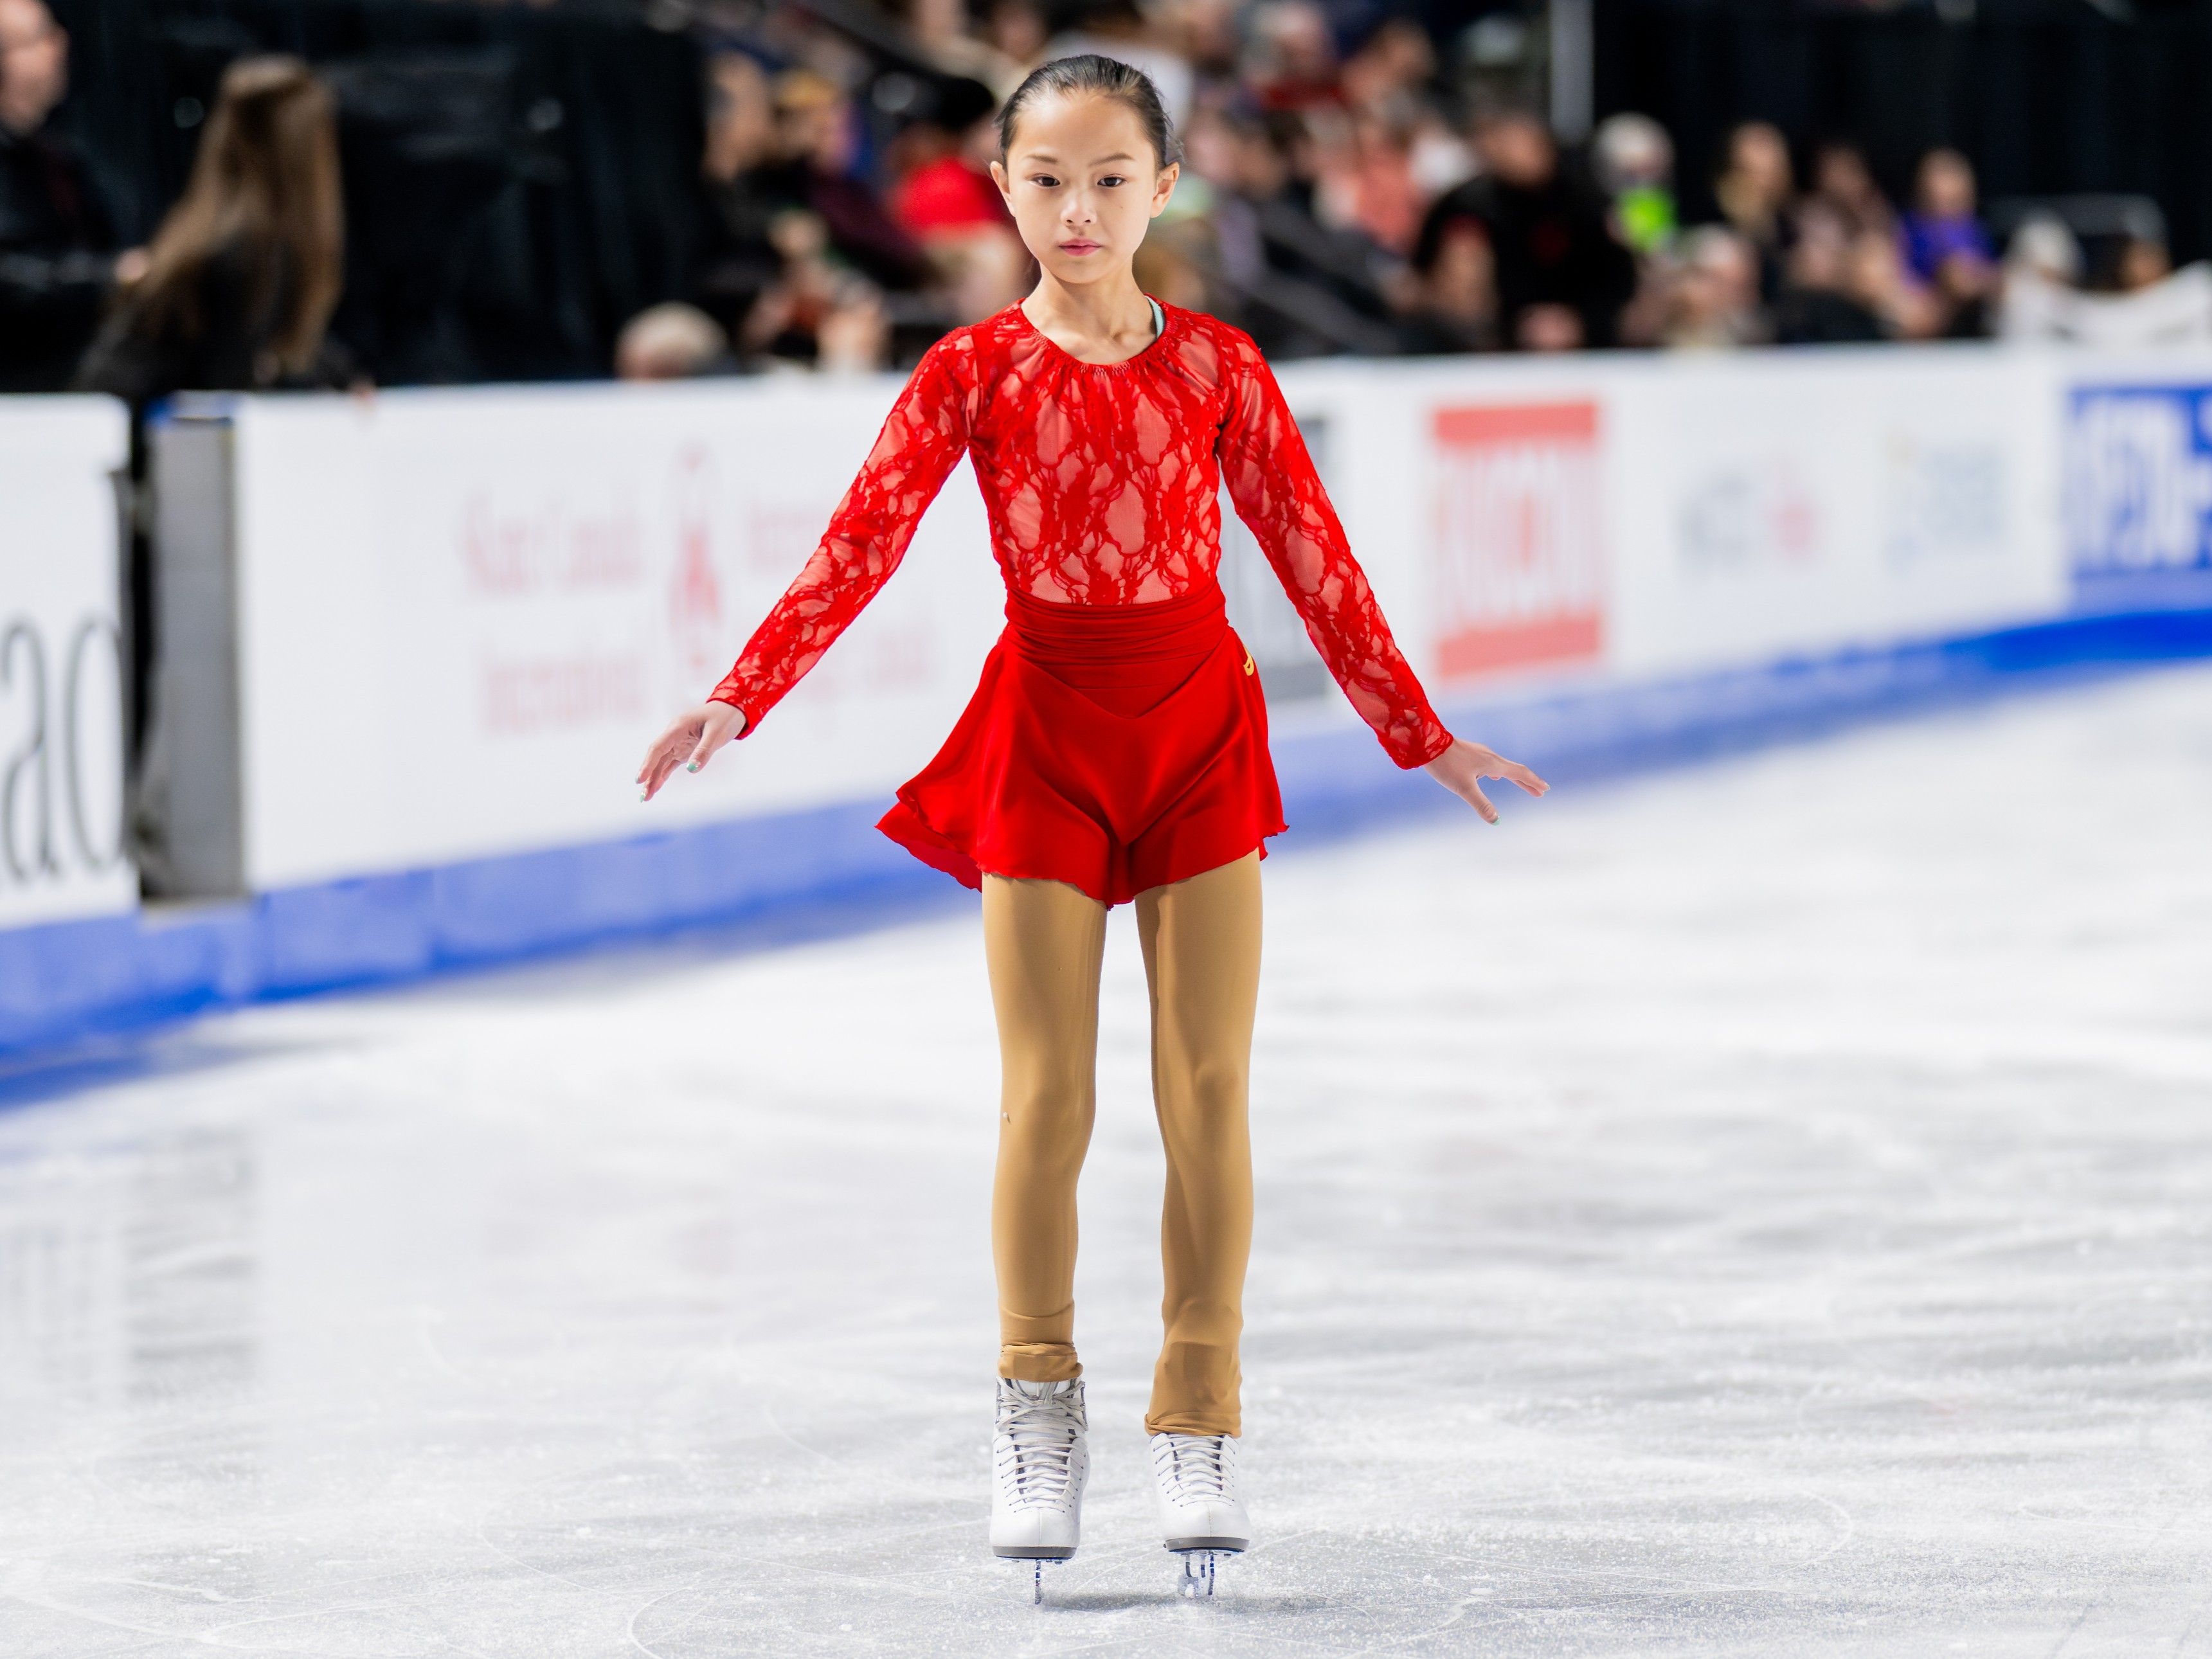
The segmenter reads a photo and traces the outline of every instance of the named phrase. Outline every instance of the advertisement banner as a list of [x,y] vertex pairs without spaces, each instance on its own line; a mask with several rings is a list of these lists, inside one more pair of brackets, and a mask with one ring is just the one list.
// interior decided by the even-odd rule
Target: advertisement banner
[[104,398],[0,398],[0,928],[125,912],[137,904],[137,882],[123,848],[123,647],[118,619],[118,509],[112,474],[126,463],[128,428],[123,406]]
[[1872,353],[1839,353],[1814,360],[1699,365],[1622,388],[1619,465],[1631,504],[1621,514],[1612,666],[1629,672],[1747,663],[1790,653],[1892,643],[2051,615],[2064,605],[2065,575],[2044,489],[2051,421],[2033,366],[1996,354],[1885,358]]
[[760,730],[645,807],[632,781],[647,743],[674,712],[704,699],[814,549],[887,410],[896,382],[850,383],[385,394],[366,409],[324,400],[247,399],[238,413],[246,845],[250,884],[259,887],[642,834],[699,822],[883,795],[922,765],[955,720],[1003,620],[1003,599],[972,475],[958,469],[887,588]]
[[1436,410],[1432,422],[1437,479],[1433,515],[1434,672],[1443,680],[1462,679],[1502,670],[1593,662],[1603,649],[1605,583],[1598,404],[1583,400],[1450,406]]
[[2064,524],[2077,609],[2105,611],[2212,605],[2212,384],[2152,386],[2106,385],[2072,387],[2066,408]]

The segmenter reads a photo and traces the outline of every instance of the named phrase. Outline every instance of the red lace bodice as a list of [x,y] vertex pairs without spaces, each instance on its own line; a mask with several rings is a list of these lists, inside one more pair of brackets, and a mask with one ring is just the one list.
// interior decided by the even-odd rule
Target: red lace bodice
[[823,654],[895,571],[925,510],[963,452],[971,455],[1007,586],[1049,602],[1119,606],[1176,598],[1215,580],[1219,557],[1219,483],[1225,481],[1238,514],[1253,531],[1336,681],[1401,768],[1425,764],[1451,743],[1389,633],[1270,371],[1249,337],[1207,316],[1166,307],[1163,334],[1138,356],[1115,365],[1085,365],[1048,340],[1017,306],[939,340],[920,363],[815,552],[713,695],[746,711],[748,733]]

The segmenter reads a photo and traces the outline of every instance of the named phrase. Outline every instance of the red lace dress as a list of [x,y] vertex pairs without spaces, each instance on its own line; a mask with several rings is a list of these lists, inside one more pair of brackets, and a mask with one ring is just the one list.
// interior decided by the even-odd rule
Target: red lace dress
[[937,758],[906,787],[880,828],[928,862],[978,886],[980,872],[1065,880],[1109,904],[1244,856],[1284,827],[1267,748],[1265,708],[1250,659],[1225,623],[1218,582],[1220,484],[1255,535],[1337,683],[1400,767],[1425,764],[1452,742],[1390,635],[1269,370],[1248,336],[1203,314],[1164,307],[1162,334],[1139,356],[1116,365],[1086,365],[1054,343],[1016,307],[939,341],[919,365],[814,554],[713,695],[745,712],[749,735],[896,570],[923,512],[963,453],[972,456],[1008,595],[1009,624],[960,723]]

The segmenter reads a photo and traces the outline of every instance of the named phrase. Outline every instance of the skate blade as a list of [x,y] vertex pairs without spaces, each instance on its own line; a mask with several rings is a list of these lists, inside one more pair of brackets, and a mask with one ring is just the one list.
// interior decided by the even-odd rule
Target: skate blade
[[1065,1554],[1008,1554],[1002,1557],[1012,1561],[1015,1568],[1018,1594],[1030,1606],[1042,1606],[1043,1601],[1044,1570],[1048,1565],[1059,1566],[1070,1558]]
[[1238,1549],[1176,1547],[1170,1546],[1181,1562],[1177,1590],[1186,1599],[1213,1599],[1216,1594],[1218,1562],[1224,1558],[1240,1553]]

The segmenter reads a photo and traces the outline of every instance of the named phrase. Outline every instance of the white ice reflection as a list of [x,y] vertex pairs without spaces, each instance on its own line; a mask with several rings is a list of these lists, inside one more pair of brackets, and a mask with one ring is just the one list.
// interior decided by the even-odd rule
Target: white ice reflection
[[1509,808],[1503,832],[1467,823],[1272,863],[1269,974],[1257,1084],[1262,1212],[1249,1313],[1248,1450],[1263,1546],[1232,1568],[1218,1606],[1178,1606],[1145,1507],[1138,1425],[1153,1335],[1157,1187],[1133,940],[1116,933],[1080,1297],[1099,1453],[1085,1549],[1032,1613],[982,1549],[993,1313],[985,1238],[994,1056],[970,918],[766,957],[668,951],[228,1018],[172,1043],[185,1064],[0,1115],[0,1651],[14,1659],[237,1651],[326,1659],[851,1654],[2185,1655],[2212,1643],[2212,672],[2192,668]]

